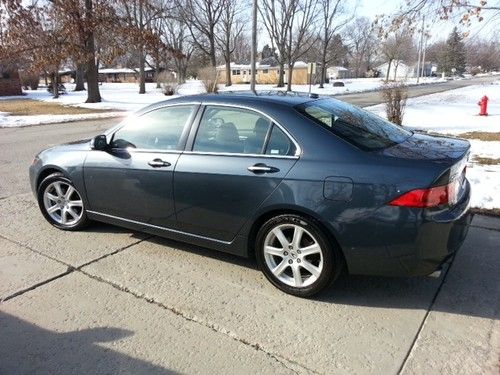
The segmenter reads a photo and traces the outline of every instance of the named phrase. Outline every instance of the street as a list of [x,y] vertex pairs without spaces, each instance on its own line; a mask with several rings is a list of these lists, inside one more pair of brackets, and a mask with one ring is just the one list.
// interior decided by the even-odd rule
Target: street
[[[23,128],[0,129],[0,336],[0,373],[201,373],[267,373],[271,374],[308,373],[420,373],[498,373],[500,345],[500,258],[497,253],[500,240],[500,219],[483,216],[475,217],[464,245],[440,278],[389,278],[345,276],[325,293],[310,300],[296,298],[282,293],[265,280],[254,261],[98,223],[81,232],[66,232],[55,229],[44,220],[29,187],[28,168],[37,152],[52,145],[93,136],[120,120],[64,123]],[[345,95],[342,99],[363,105],[376,104],[379,93]],[[451,85],[455,88],[467,81],[453,81],[434,86],[411,89],[425,94]]]

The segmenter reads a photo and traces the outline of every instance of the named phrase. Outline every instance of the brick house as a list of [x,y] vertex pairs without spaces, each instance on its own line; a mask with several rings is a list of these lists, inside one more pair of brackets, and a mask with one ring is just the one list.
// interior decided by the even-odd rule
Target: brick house
[[7,96],[22,95],[22,91],[21,84],[18,71],[14,69],[9,69],[4,66],[0,65],[0,96]]

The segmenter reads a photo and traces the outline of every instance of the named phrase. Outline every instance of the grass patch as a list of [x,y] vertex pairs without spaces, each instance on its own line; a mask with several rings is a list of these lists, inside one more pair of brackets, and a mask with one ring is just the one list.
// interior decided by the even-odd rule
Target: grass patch
[[489,158],[485,157],[473,156],[472,162],[483,165],[495,165],[500,164],[500,158]]
[[29,99],[8,99],[6,100],[0,100],[0,112],[6,112],[12,115],[22,116],[27,115],[45,115],[50,114],[57,115],[80,114],[98,113],[109,112],[109,110],[83,108],[67,106],[55,103],[51,103]]
[[474,214],[478,214],[482,215],[499,217],[500,215],[500,208],[487,209],[483,208],[472,208],[471,210]]
[[500,132],[482,132],[476,131],[472,132],[462,133],[455,136],[462,138],[472,139],[476,139],[484,141],[500,141]]

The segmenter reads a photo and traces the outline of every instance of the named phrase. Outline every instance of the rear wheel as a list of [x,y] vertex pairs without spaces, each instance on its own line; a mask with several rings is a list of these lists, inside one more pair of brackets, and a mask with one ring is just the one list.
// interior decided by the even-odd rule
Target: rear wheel
[[86,226],[89,221],[86,215],[84,204],[81,195],[70,180],[61,173],[57,172],[50,175],[42,181],[38,189],[38,204],[44,216],[51,224],[60,229],[67,230],[77,230]]
[[311,296],[319,292],[329,285],[339,274],[342,268],[342,259],[338,250],[315,221],[298,215],[286,214],[271,218],[262,226],[257,235],[256,242],[256,256],[260,268],[271,283],[287,293],[303,297]]

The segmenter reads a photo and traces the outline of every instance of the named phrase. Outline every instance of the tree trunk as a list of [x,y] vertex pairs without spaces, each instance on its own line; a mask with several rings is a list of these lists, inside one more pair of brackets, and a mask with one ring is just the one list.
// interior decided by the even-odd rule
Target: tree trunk
[[58,74],[57,69],[52,75],[52,81],[53,99],[55,99],[59,98],[58,85]]
[[145,84],[145,64],[144,47],[141,46],[140,50],[139,71],[139,94],[144,94],[146,93]]
[[[86,64],[87,82],[87,98],[86,103],[92,103],[101,102],[101,96],[99,91],[98,72],[98,66],[96,65],[95,52],[95,40],[93,31],[89,31],[86,36],[85,45],[85,49],[88,55]],[[86,20],[91,21],[93,17],[92,9],[93,3],[92,0],[85,0]]]
[[399,63],[397,61],[395,64],[394,80],[395,81],[396,81],[397,73],[397,71]]
[[287,91],[292,91],[292,83],[293,69],[294,63],[289,63],[288,66],[288,78],[287,87]]
[[388,83],[390,71],[391,66],[392,62],[392,59],[390,59],[388,63],[388,66],[386,74],[385,83]]
[[230,58],[229,59],[227,55],[225,60],[226,70],[226,82],[225,86],[227,87],[232,85],[231,77],[231,73]]
[[85,89],[84,82],[85,68],[84,64],[78,64],[77,67],[75,74],[75,87],[74,91],[84,91]]
[[160,73],[160,67],[159,54],[160,53],[156,52],[155,61],[155,75],[156,87],[157,89],[161,88],[160,79],[159,81]]
[[326,63],[326,49],[325,49],[322,54],[321,65],[322,63],[321,70],[321,76],[319,88],[324,88],[324,84],[326,79],[326,68],[327,70]]
[[278,77],[278,82],[277,87],[284,87],[284,64],[283,62],[279,62],[278,68],[279,72]]
[[216,68],[216,53],[215,40],[213,36],[209,39],[210,45],[210,59],[212,67]]

